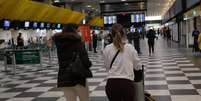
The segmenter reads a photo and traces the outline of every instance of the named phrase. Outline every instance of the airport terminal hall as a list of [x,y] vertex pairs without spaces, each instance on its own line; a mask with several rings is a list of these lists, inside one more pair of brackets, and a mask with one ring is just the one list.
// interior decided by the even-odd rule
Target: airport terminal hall
[[201,0],[0,0],[0,101],[201,101]]

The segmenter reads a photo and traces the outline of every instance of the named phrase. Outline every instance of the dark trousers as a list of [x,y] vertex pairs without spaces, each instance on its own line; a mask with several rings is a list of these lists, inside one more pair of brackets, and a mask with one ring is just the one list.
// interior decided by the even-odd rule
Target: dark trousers
[[150,55],[152,53],[154,53],[154,44],[155,44],[154,40],[148,40],[149,51]]
[[140,40],[138,39],[134,39],[134,46],[135,48],[139,55],[140,51]]
[[198,48],[199,45],[197,41],[198,40],[195,40],[193,46],[193,52],[198,52],[199,50],[199,46]]
[[125,79],[110,79],[107,81],[106,88],[106,93],[109,100],[110,101],[134,101],[134,85],[132,81]]
[[97,46],[97,42],[93,42],[93,45],[94,53],[98,52],[96,50]]

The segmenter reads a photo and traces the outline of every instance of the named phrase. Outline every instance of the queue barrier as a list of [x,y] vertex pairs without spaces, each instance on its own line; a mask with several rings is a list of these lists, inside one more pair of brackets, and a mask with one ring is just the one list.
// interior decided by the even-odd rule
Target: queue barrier
[[42,64],[41,53],[40,49],[19,49],[15,50],[11,49],[8,49],[4,50],[4,59],[5,71],[7,71],[7,66],[9,65],[13,65],[13,73],[16,74],[16,65],[23,65],[21,64],[25,65],[24,64],[28,65],[33,64],[40,64],[41,69],[42,68]]

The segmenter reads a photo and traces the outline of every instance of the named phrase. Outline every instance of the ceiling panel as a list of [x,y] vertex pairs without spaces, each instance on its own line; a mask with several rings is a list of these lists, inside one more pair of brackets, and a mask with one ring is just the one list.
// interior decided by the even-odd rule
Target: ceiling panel
[[141,11],[145,11],[146,9],[146,8],[145,4],[146,6],[145,2],[140,2],[136,3],[122,3],[108,4],[101,4],[101,12],[104,13],[111,13],[126,12],[130,12]]
[[165,13],[174,2],[176,0],[147,0],[147,16],[161,16],[165,14]]

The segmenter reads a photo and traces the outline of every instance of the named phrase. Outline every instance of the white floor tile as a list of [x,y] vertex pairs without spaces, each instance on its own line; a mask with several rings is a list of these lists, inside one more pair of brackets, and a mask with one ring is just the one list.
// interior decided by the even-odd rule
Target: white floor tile
[[178,80],[176,81],[184,80],[188,80],[188,78],[186,77],[166,77],[167,80]]
[[201,76],[201,73],[185,73],[187,77],[188,76]]
[[201,80],[191,80],[189,81],[193,84],[201,84]]
[[64,93],[62,92],[56,91],[58,92],[54,91],[54,93],[52,90],[51,92],[47,92],[39,96],[40,97],[60,97],[64,95]]
[[51,89],[52,88],[54,87],[35,87],[33,88],[32,88],[26,91],[27,92],[45,92]]
[[192,86],[194,85],[188,84],[176,84],[172,85],[168,85],[168,88],[171,89],[196,89]]
[[172,100],[173,101],[201,101],[201,96],[199,95],[186,95],[180,96],[182,95],[178,96],[180,95],[176,96],[171,96]]
[[26,97],[24,98],[13,98],[5,101],[31,101],[35,98],[31,97]]
[[106,95],[105,91],[104,90],[102,91],[94,91],[89,95],[92,97],[105,97]]
[[145,85],[166,85],[167,83],[167,81],[145,81]]
[[6,92],[0,94],[0,98],[12,98],[19,94],[20,94],[20,92],[12,93],[4,93]]
[[152,95],[155,96],[161,96],[166,95],[164,96],[170,95],[170,94],[169,90],[145,90],[148,92]]

